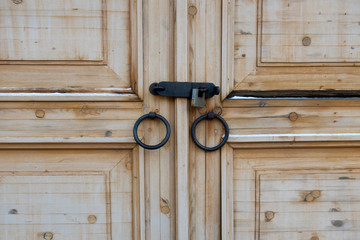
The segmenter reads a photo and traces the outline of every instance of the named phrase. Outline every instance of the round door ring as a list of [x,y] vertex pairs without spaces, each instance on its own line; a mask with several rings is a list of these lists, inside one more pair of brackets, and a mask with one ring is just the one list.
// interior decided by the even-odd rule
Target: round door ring
[[[136,142],[142,147],[149,150],[154,150],[159,148],[166,144],[166,143],[169,139],[171,130],[170,129],[170,125],[168,121],[162,116],[154,112],[150,112],[150,113],[144,115],[139,118],[136,122],[133,129],[133,135]],[[137,132],[139,126],[142,121],[147,118],[152,119],[158,118],[159,119],[165,124],[166,128],[166,135],[165,137],[159,144],[155,145],[148,145],[143,143],[139,138]]]
[[[227,142],[229,135],[229,129],[228,125],[224,119],[218,115],[212,112],[210,112],[204,115],[203,115],[196,119],[192,125],[191,131],[191,135],[193,140],[198,147],[206,151],[214,151],[219,149]],[[216,118],[221,121],[225,129],[225,135],[221,143],[218,145],[214,147],[207,147],[199,143],[199,142],[196,137],[196,127],[200,121],[205,120],[203,119],[208,119],[212,120],[213,119]]]

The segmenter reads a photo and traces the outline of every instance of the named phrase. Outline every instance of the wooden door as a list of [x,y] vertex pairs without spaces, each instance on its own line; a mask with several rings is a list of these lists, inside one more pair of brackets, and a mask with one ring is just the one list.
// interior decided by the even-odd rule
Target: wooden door
[[142,3],[128,0],[112,1],[104,0],[79,1],[8,0],[0,2],[0,96],[1,100],[0,195],[0,239],[8,240],[23,239],[144,239],[145,232],[144,167],[144,151],[135,145],[132,135],[132,127],[137,118],[142,115],[143,73]]
[[[125,239],[197,239],[311,239],[359,239],[357,211],[359,166],[357,162],[360,134],[358,125],[360,101],[355,98],[359,92],[358,69],[359,2],[352,0],[341,1],[237,0],[90,0],[5,0],[0,3],[0,201],[0,239]],[[161,81],[211,82],[221,87],[221,95],[207,100],[204,108],[192,108],[188,99],[174,99],[151,95],[148,90],[151,83]],[[230,139],[221,151],[205,152],[192,143],[189,130],[195,119],[208,112],[220,114],[230,125]],[[138,117],[150,112],[161,114],[170,122],[172,133],[170,140],[164,147],[154,151],[145,150],[136,145],[132,135],[132,128]],[[201,143],[211,147],[220,142],[224,132],[222,125],[214,120],[200,123],[196,133]],[[140,126],[139,135],[146,144],[157,144],[165,135],[165,129],[160,122],[148,120]]]
[[358,66],[359,56],[357,52],[360,29],[354,17],[359,14],[358,1],[304,1],[270,0],[248,1],[223,1],[223,30],[223,93],[230,98],[223,102],[223,117],[229,122],[231,135],[228,146],[222,149],[222,239],[298,239],[305,240],[334,239],[359,239],[359,223],[356,214],[359,209],[356,205],[359,192],[355,187],[359,168],[357,148],[359,141],[358,114],[359,100],[350,97],[359,97],[356,76],[359,72]]

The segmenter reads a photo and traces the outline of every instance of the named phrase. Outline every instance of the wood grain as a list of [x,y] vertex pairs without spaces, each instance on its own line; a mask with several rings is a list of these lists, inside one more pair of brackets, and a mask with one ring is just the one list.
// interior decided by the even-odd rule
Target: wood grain
[[[29,101],[38,100],[57,101],[68,98],[83,101],[107,99],[116,101],[125,100],[126,94],[138,94],[139,98],[143,97],[142,56],[142,4],[128,0],[114,1],[93,0],[89,2],[55,1],[30,0],[16,4],[11,1],[2,2],[0,6],[1,17],[0,22],[0,46],[0,82],[1,100],[10,100]],[[71,93],[71,95],[59,95],[59,93]],[[136,100],[136,96],[126,100]],[[38,93],[33,95],[28,93]]]
[[[341,236],[358,236],[357,227],[358,223],[357,184],[359,172],[359,166],[356,159],[359,155],[357,148],[343,148],[339,149],[323,148],[280,149],[247,149],[234,151],[233,174],[233,189],[233,193],[234,235],[235,239],[246,236],[250,239],[271,239],[275,238],[284,239],[288,237],[297,237],[302,240],[307,236],[333,236],[332,233]],[[310,201],[305,200],[307,194],[317,191],[317,198]],[[271,210],[274,214],[270,220],[265,220],[265,214]]]
[[[359,40],[355,37],[359,32],[357,17],[360,13],[360,6],[358,1],[349,0],[343,1],[305,1],[297,2],[279,1],[275,2],[273,1],[263,0],[262,13],[261,62],[280,62],[284,63],[293,62],[355,62],[359,62]],[[303,44],[302,39],[306,37],[311,40],[308,46]]]
[[[232,21],[230,12],[227,18],[223,15],[223,31],[222,35],[223,43],[228,46],[223,54],[230,52],[233,58],[228,61],[223,60],[223,69],[222,84],[226,88],[222,90],[233,96],[244,96],[281,97],[281,91],[288,91],[309,90],[314,91],[310,97],[327,96],[334,96],[328,91],[345,90],[359,90],[355,79],[358,71],[358,39],[354,37],[358,32],[356,17],[358,14],[355,2],[351,0],[342,2],[332,0],[325,3],[309,1],[290,2],[286,1],[247,1],[233,0],[223,2],[223,9],[227,9],[229,4],[234,4],[234,16]],[[230,44],[229,31],[233,32],[234,43]],[[280,91],[276,95],[270,91]]]
[[77,239],[140,239],[133,233],[140,231],[140,225],[135,223],[134,215],[140,215],[140,199],[132,192],[139,192],[139,184],[133,184],[133,172],[132,165],[139,167],[139,158],[133,159],[130,151],[100,150],[3,150],[1,155],[0,164],[2,171],[0,178],[1,206],[0,222],[3,232],[0,239],[12,239],[29,238],[40,239],[44,233],[49,232],[57,238],[71,238],[75,235]]
[[[189,128],[189,124],[188,120],[189,114],[189,104],[187,100],[178,98],[175,101],[175,141],[176,145],[175,150],[175,185],[176,207],[176,240],[189,239],[189,136],[189,131],[183,131]],[[188,21],[188,6],[187,1],[179,0],[174,1],[175,7],[175,37],[176,35],[175,44],[175,81],[182,82],[188,82]]]
[[[32,142],[61,142],[65,141],[96,142],[133,142],[132,129],[135,122],[141,115],[141,103],[120,103],[116,104],[112,103],[105,104],[97,103],[89,103],[85,104],[81,103],[65,103],[53,104],[45,103],[23,104],[10,103],[3,104],[0,110],[3,112],[3,118],[0,122],[2,135],[0,138],[5,142],[13,141]],[[144,133],[139,128],[139,137]]]
[[49,1],[35,0],[29,0],[17,5],[10,1],[2,1],[0,8],[0,47],[0,60],[76,60],[99,61],[103,61],[102,40],[102,0],[93,0],[85,2],[77,1],[76,2],[67,0],[63,1],[59,1],[53,0]]

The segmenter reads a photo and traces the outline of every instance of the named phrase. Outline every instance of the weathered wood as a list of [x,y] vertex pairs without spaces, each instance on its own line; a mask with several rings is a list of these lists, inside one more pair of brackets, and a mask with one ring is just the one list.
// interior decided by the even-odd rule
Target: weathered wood
[[[221,220],[222,226],[221,224],[222,230],[221,235],[222,239],[229,240],[234,239],[233,233],[234,233],[233,215],[234,211],[233,200],[233,149],[229,145],[225,145],[221,151],[221,193],[222,197],[221,206],[221,210],[222,216]],[[243,205],[244,208],[249,206]]]
[[[15,4],[11,1],[3,1],[0,6],[1,15],[0,36],[2,36],[0,42],[0,60],[72,60],[103,61],[102,40],[102,0],[93,0],[85,2],[61,1],[54,1],[46,2],[35,0],[33,1],[25,1],[20,4]],[[122,24],[122,29],[126,26]]]
[[[222,36],[223,44],[228,45],[223,54],[231,51],[233,58],[230,62],[223,59],[223,72],[228,71],[223,77],[222,81],[225,89],[234,86],[227,92],[236,91],[232,94],[245,94],[250,91],[249,96],[259,95],[268,96],[276,96],[266,91],[327,90],[358,90],[356,77],[359,65],[358,40],[351,36],[358,34],[357,22],[354,17],[359,13],[355,2],[351,0],[343,2],[339,5],[338,1],[327,1],[325,5],[320,2],[306,1],[291,3],[287,1],[245,1],[233,0],[231,1],[223,1],[223,10],[227,9],[229,5],[234,4],[234,18],[230,20],[223,16],[223,31]],[[229,31],[232,31],[234,39],[233,45],[229,40]],[[227,70],[232,68],[233,63],[234,74]]]
[[221,98],[222,100],[226,98],[234,87],[234,63],[233,58],[234,52],[233,48],[234,44],[234,17],[235,1],[222,0],[222,45],[222,71],[221,94]]
[[[126,99],[119,94],[136,93],[141,100],[143,93],[142,5],[140,1],[93,0],[89,2],[54,1],[47,3],[37,0],[15,3],[11,1],[3,2],[0,7],[2,23],[0,27],[1,42],[0,55],[0,91],[4,93],[15,93],[0,96],[0,100],[16,100],[20,101],[45,100],[56,101],[67,100],[96,100],[101,101],[108,100],[126,100],[135,101],[136,97]],[[32,95],[27,93],[48,93],[44,94]],[[92,94],[82,95],[83,92]],[[57,93],[69,93],[60,95]]]
[[[189,239],[203,240],[206,239],[206,211],[206,153],[200,149],[190,140],[189,145],[189,218]],[[207,75],[205,58],[207,53],[206,40],[206,26],[207,24],[205,18],[207,10],[206,9],[206,1],[200,0],[200,1],[194,0],[192,1],[188,1],[188,49],[188,81],[195,82],[203,82]],[[199,124],[196,130],[196,135],[200,142],[204,143],[206,138],[205,135],[205,124]],[[198,108],[189,108],[189,128],[192,122],[201,115]]]
[[[188,116],[189,108],[187,99],[183,99],[177,98],[175,101],[175,141],[176,145],[175,150],[175,185],[176,207],[176,240],[189,239],[189,166],[189,131],[183,131],[189,128]],[[188,36],[187,38],[188,26],[187,22],[188,14],[188,5],[187,1],[179,0],[174,1],[175,7],[175,81],[182,82],[188,82]]]
[[[250,238],[258,237],[266,239],[272,239],[272,237],[284,238],[288,236],[303,236],[314,235],[324,236],[331,235],[327,231],[338,231],[345,235],[344,229],[351,235],[356,236],[358,221],[356,213],[359,206],[356,202],[358,198],[357,188],[358,174],[357,170],[358,166],[357,159],[359,152],[357,148],[344,148],[340,149],[316,148],[288,149],[253,149],[235,150],[233,164],[224,174],[228,174],[233,170],[233,189],[227,189],[233,193],[234,238],[246,236]],[[229,155],[233,149],[227,149]],[[231,233],[226,233],[226,236],[231,236]],[[223,194],[223,201],[227,198]],[[306,197],[311,194],[311,198]]]
[[340,65],[349,62],[359,62],[359,56],[358,47],[360,42],[354,36],[360,34],[356,17],[359,13],[358,9],[360,8],[359,2],[351,0],[340,1],[309,1],[295,2],[281,1],[277,2],[266,0],[262,0],[261,56],[260,62],[277,62],[281,63],[294,62],[306,63],[309,62],[336,62]]
[[[46,233],[50,233],[57,238],[70,238],[75,236],[79,239],[110,239],[111,235],[115,239],[141,239],[138,233],[145,232],[138,216],[143,216],[143,209],[140,195],[142,191],[143,179],[136,174],[133,182],[133,166],[137,167],[136,171],[143,169],[141,166],[143,161],[137,157],[133,158],[131,151],[101,150],[2,150],[0,164],[2,171],[0,178],[0,190],[2,194],[1,207],[3,214],[0,214],[0,223],[3,233],[1,239],[26,238],[39,238]],[[134,157],[139,154],[134,151]]]
[[[0,110],[2,117],[0,121],[1,130],[0,137],[1,142],[79,142],[133,142],[132,127],[142,111],[140,103],[103,103],[60,103],[56,104],[46,103],[21,103],[3,103]],[[139,136],[143,135],[140,129]]]
[[[143,31],[144,41],[144,73],[144,102],[143,109],[144,113],[152,112],[156,112],[162,115],[170,122],[172,129],[170,141],[159,150],[151,151],[145,150],[145,188],[146,228],[145,239],[175,239],[176,231],[176,212],[175,187],[175,167],[174,154],[175,150],[174,119],[174,101],[170,99],[165,99],[151,94],[148,90],[151,83],[162,81],[167,81],[174,78],[174,11],[173,1],[161,0],[152,0],[150,1],[138,1],[143,3],[144,33]],[[150,144],[156,144],[160,142],[165,134],[165,128],[157,121],[146,121],[144,124],[144,141]]]

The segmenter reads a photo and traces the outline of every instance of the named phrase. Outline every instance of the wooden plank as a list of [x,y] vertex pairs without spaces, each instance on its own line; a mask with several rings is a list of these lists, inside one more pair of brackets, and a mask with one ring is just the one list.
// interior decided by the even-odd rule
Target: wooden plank
[[145,184],[144,179],[145,181],[144,162],[144,150],[138,146],[133,150],[133,164],[131,165],[133,172],[133,217],[134,221],[133,228],[133,239],[138,240],[145,239]]
[[260,107],[264,108],[265,107],[301,107],[299,106],[308,107],[324,107],[326,110],[326,107],[354,107],[359,106],[360,102],[358,98],[321,98],[317,99],[305,98],[301,98],[301,102],[300,99],[296,98],[274,99],[270,98],[241,98],[233,97],[235,98],[226,99],[223,103],[223,108],[237,107],[238,108],[249,108],[253,107],[255,108]]
[[[295,141],[356,141],[359,137],[360,130],[357,126],[357,107],[344,107],[330,106],[330,103],[327,107],[319,107],[315,106],[311,107],[275,107],[233,108],[224,108],[223,115],[230,127],[231,136],[230,141],[234,142]],[[262,103],[266,106],[267,100]]]
[[313,231],[309,232],[308,232],[302,231],[304,232],[283,232],[277,233],[271,232],[261,233],[261,238],[264,239],[277,239],[281,238],[288,239],[307,240],[312,238],[317,239],[329,239],[333,238],[338,239],[355,239],[359,237],[358,235],[359,235],[357,231],[317,231],[314,233]]
[[[48,92],[55,91],[66,92],[73,88],[78,89],[91,90],[91,88],[102,88],[106,89],[117,88],[129,88],[129,81],[125,78],[120,78],[109,68],[102,66],[62,66],[40,65],[35,66],[29,65],[20,66],[12,65],[0,65],[0,73],[1,71],[0,79],[2,92],[15,91],[18,89],[18,92],[24,92],[24,88],[33,91],[31,92],[42,91]],[[67,78],[67,82],[63,80]],[[69,81],[72,79],[76,81]]]
[[[188,102],[187,99],[183,99],[177,98],[175,101],[175,135],[176,133],[175,141],[176,145],[175,152],[175,164],[176,174],[175,178],[176,204],[176,240],[189,239],[189,174],[188,170],[189,160],[189,132],[183,130],[189,128],[188,116],[189,112]],[[188,82],[188,39],[187,35],[188,29],[188,5],[187,1],[177,0],[174,2],[175,10],[175,81],[182,82]]]
[[[221,151],[221,197],[222,195],[221,202],[221,210],[222,216],[221,223],[222,223],[221,227],[222,231],[221,233],[222,239],[229,240],[234,239],[233,218],[234,218],[233,213],[238,210],[234,204],[233,199],[233,150],[229,145],[225,145]],[[248,208],[241,203],[241,209],[248,209]],[[237,185],[234,188],[237,189]]]
[[[190,232],[189,239],[203,240],[206,239],[206,211],[206,159],[205,152],[197,147],[191,140],[189,143],[189,180],[191,183],[189,187],[189,234]],[[189,47],[188,58],[188,70],[189,74],[188,79],[189,82],[203,82],[207,75],[206,66],[204,59],[207,54],[207,48],[205,44],[207,38],[206,33],[207,26],[206,16],[207,12],[206,1],[200,0],[188,1],[188,43]],[[196,130],[196,135],[199,141],[203,143],[205,142],[205,124],[199,124]],[[189,108],[189,121],[192,122],[202,114],[197,108]]]
[[[134,234],[136,224],[133,215],[138,214],[134,209],[140,210],[134,206],[133,192],[138,190],[133,188],[133,170],[132,168],[134,159],[129,153],[126,158],[119,162],[115,167],[111,169],[109,179],[109,194],[108,198],[110,198],[107,202],[109,205],[111,202],[111,228],[112,238],[116,239],[120,239],[126,236],[130,239],[132,239]],[[132,223],[134,227],[130,228],[126,228],[121,224],[124,222]],[[125,192],[127,195],[123,196]]]
[[131,25],[131,83],[132,89],[136,92],[140,99],[143,99],[143,40],[143,16],[142,1],[130,1],[130,5],[131,11],[130,9]]
[[[245,1],[233,0],[234,8],[234,21],[235,21],[233,30],[234,40],[234,44],[231,46],[229,46],[231,52],[235,52],[236,55],[233,56],[234,72],[234,87],[254,70],[256,66],[257,56],[256,50],[257,42],[257,1]],[[249,45],[243,45],[243,39],[248,39]],[[240,56],[240,58],[235,58],[235,56]]]
[[[45,103],[27,104],[8,103],[2,105],[1,111],[3,112],[4,119],[0,120],[3,131],[0,135],[1,141],[6,142],[90,142],[92,141],[99,142],[103,141],[108,142],[133,142],[132,129],[136,120],[141,114],[141,106],[135,103],[113,104],[107,104],[91,103],[87,104],[79,103],[62,103],[51,105]],[[142,137],[143,132],[139,131],[139,136]],[[128,111],[128,115],[123,113]],[[120,118],[128,118],[122,120]]]
[[[124,161],[128,154],[127,151],[118,152],[115,150],[99,150],[93,151],[91,155],[89,154],[89,150],[23,150],[19,151],[9,150],[2,150],[2,155],[3,159],[11,159],[11,161],[4,161],[0,162],[2,171],[19,171],[23,172],[34,171],[45,172],[46,170],[54,172],[55,171],[59,172],[64,176],[66,171],[80,171],[84,172],[88,171],[90,172],[94,170],[101,171],[109,171],[120,161]],[[105,155],[109,157],[100,161],[102,155]]]
[[[213,152],[206,152],[206,234],[206,239],[221,239],[221,155],[221,151],[215,151]],[[220,85],[221,79],[221,64],[220,60],[222,56],[221,49],[221,32],[221,20],[222,18],[220,10],[222,6],[220,1],[205,1],[206,11],[205,20],[206,18],[206,40],[205,42],[206,54],[202,61],[204,62],[206,71],[206,81],[212,82],[216,85]],[[224,132],[221,123],[218,121],[205,121],[205,146],[215,146],[219,143]],[[207,100],[206,109],[207,113],[212,111],[221,114],[221,99],[219,95]]]
[[[121,1],[115,0],[108,0],[103,2],[106,3],[106,18],[104,22],[104,34],[106,34],[104,37],[104,50],[108,51],[105,53],[107,66],[110,70],[114,72],[119,79],[125,79],[129,87],[131,86],[130,79],[131,65],[136,63],[131,61],[132,42],[130,42],[131,36],[131,31],[137,31],[137,25],[130,24],[130,7],[130,1],[122,0]],[[136,9],[131,9],[132,10],[136,11]]]
[[233,58],[234,34],[234,19],[235,1],[222,0],[222,66],[223,66],[222,70],[221,95],[221,99],[224,100],[228,96],[230,92],[233,88],[234,80],[233,82],[234,76],[234,63]]
[[[174,134],[171,134],[170,142],[160,149],[155,151],[145,151],[145,178],[146,226],[145,239],[175,239],[176,231],[176,217],[175,180],[174,145]],[[174,28],[174,7],[171,2],[164,0],[153,0],[143,2],[144,22],[144,70],[144,89],[148,89],[151,83],[162,81],[169,81],[169,79],[174,79],[174,54],[173,50]],[[144,91],[144,105],[143,109],[144,113],[155,112],[164,116],[174,127],[174,108],[173,101],[169,99],[164,99],[157,96],[153,96],[149,91]],[[148,144],[156,144],[160,142],[165,134],[163,124],[159,125],[156,121],[146,121],[144,125],[145,132],[144,139]]]
[[[161,239],[175,239],[176,231],[176,216],[175,177],[175,168],[176,164],[174,160],[175,152],[175,134],[172,132],[169,142],[159,150],[159,173],[160,198],[157,199],[157,203],[160,208],[161,230]],[[153,81],[167,81],[175,79],[174,74],[175,62],[174,53],[174,21],[175,17],[174,6],[174,2],[163,0],[159,2],[159,24],[161,26],[158,37],[158,50],[162,53],[159,56],[159,66],[160,70],[158,74],[159,78],[154,78]],[[175,126],[175,113],[174,100],[167,100],[161,97],[161,98],[157,100],[157,105],[162,112],[160,113],[166,117],[172,126]],[[160,136],[159,141],[166,135],[166,129],[163,127],[159,129],[158,136]],[[170,129],[173,131],[175,128]]]

